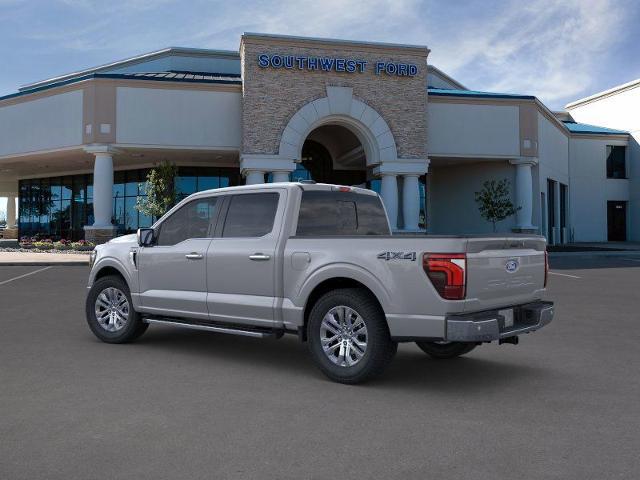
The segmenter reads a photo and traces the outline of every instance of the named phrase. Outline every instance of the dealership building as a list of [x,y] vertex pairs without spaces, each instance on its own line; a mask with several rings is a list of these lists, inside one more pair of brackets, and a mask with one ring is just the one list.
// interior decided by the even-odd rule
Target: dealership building
[[574,102],[564,112],[552,112],[533,95],[472,91],[428,62],[429,48],[418,46],[347,41],[247,33],[242,36],[239,51],[170,48],[23,86],[18,92],[0,98],[0,197],[8,197],[8,236],[41,236],[102,241],[153,222],[135,208],[138,197],[145,195],[144,183],[148,170],[165,159],[179,166],[175,184],[181,198],[196,191],[231,185],[310,179],[320,182],[363,186],[380,192],[393,229],[400,233],[460,234],[492,232],[492,226],[480,216],[474,197],[485,181],[507,179],[517,214],[497,224],[501,232],[539,232],[555,244],[571,242],[640,241],[640,81]]

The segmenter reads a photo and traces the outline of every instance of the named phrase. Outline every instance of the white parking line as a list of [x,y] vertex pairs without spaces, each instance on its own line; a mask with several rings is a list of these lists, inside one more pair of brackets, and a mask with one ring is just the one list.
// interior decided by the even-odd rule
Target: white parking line
[[49,266],[48,266],[22,275],[13,278],[0,282],[0,286],[19,279],[38,273],[49,269],[53,267]]
[[582,278],[582,277],[574,275],[560,273],[549,271],[548,273],[552,275],[564,276],[567,277],[579,279]]

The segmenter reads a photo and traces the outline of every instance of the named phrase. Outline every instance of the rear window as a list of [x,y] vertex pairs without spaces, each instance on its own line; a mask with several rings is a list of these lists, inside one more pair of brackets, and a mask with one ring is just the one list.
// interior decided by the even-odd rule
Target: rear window
[[317,191],[304,191],[302,197],[296,234],[298,236],[364,235],[389,235],[390,233],[385,213],[379,197],[351,192]]

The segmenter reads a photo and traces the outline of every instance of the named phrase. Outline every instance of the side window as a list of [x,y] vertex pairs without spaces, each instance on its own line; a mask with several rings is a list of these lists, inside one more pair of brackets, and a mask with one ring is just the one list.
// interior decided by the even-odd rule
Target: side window
[[388,223],[380,199],[376,196],[346,192],[320,191],[305,191],[302,196],[296,233],[297,236],[364,235],[386,235],[390,234]]
[[161,223],[156,245],[163,246],[171,246],[191,238],[207,238],[209,235],[209,228],[211,223],[215,218],[217,198],[209,198],[194,200],[184,205]]
[[231,198],[222,234],[222,237],[261,237],[271,232],[273,228],[279,198],[279,194],[275,192],[268,193],[258,193],[234,195]]
[[626,151],[626,146],[607,146],[607,178],[618,179],[622,179],[626,178],[626,167],[625,163]]

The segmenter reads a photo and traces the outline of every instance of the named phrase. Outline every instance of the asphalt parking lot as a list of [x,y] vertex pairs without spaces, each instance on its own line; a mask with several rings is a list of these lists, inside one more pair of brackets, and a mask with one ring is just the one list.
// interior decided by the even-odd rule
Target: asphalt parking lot
[[69,479],[304,478],[581,479],[639,478],[640,472],[640,259],[567,257],[552,260],[549,295],[557,304],[555,321],[543,330],[521,338],[520,345],[484,345],[460,360],[432,361],[412,344],[404,344],[383,378],[359,387],[330,383],[314,368],[304,346],[291,335],[278,340],[262,340],[153,326],[135,345],[106,345],[95,339],[85,324],[83,309],[87,267],[0,267],[0,479]]

